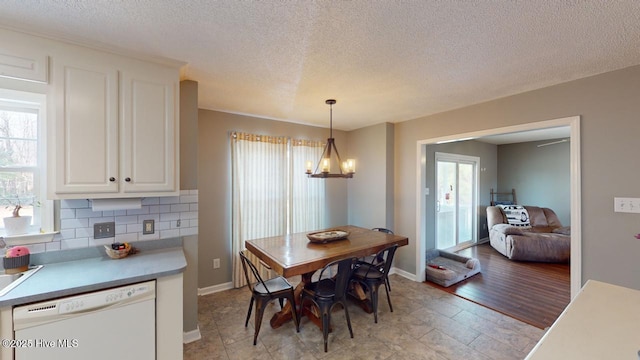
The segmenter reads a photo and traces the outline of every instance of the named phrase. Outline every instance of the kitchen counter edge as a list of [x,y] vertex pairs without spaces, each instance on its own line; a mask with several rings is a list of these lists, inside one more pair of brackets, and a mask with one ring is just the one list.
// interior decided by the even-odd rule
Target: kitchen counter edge
[[143,251],[137,254],[121,259],[114,260],[104,256],[47,264],[28,279],[0,299],[0,307],[17,306],[40,301],[44,301],[141,282],[181,273],[185,270],[187,265],[182,246]]

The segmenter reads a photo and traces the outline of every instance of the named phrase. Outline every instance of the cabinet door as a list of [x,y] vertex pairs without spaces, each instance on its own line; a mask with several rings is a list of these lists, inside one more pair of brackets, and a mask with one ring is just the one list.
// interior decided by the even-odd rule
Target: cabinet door
[[55,190],[56,194],[95,193],[109,193],[118,191],[118,103],[117,70],[105,66],[91,65],[87,61],[81,65],[74,63],[72,58],[57,57],[53,61],[53,79],[55,95],[55,137],[49,140],[55,142]]
[[122,110],[121,123],[122,128],[121,135],[122,142],[121,173],[124,180],[122,191],[126,193],[170,192],[178,191],[176,178],[177,174],[176,162],[177,150],[176,146],[177,126],[177,97],[178,75],[175,69],[169,69],[149,67],[145,69],[138,69],[134,72],[130,71],[123,71],[121,81]]
[[42,48],[40,39],[32,36],[7,30],[0,29],[0,37],[2,37],[0,44],[0,77],[4,77],[16,79],[47,83],[48,81],[48,57],[46,52]]

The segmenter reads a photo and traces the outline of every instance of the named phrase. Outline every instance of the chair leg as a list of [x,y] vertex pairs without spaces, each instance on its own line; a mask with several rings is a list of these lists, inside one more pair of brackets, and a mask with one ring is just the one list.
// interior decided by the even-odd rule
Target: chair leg
[[371,299],[374,315],[374,322],[378,324],[378,287],[379,286],[375,285],[373,286],[369,286],[370,288],[371,295]]
[[341,302],[342,305],[344,309],[349,331],[350,333],[351,338],[355,337],[353,335],[352,327],[348,310],[346,304],[347,303]]
[[324,351],[327,352],[328,350],[328,335],[330,323],[330,311],[326,306],[322,306],[321,312],[322,316],[322,327],[324,343]]
[[389,291],[390,293],[391,289],[389,280],[388,275],[385,275],[385,279],[384,277],[385,282],[385,286],[388,292]]
[[253,305],[254,301],[254,300],[253,296],[250,301],[249,308],[248,307],[248,312],[245,323],[245,327],[249,326],[248,325],[248,324],[252,310]]
[[303,294],[300,301],[299,308],[297,309],[298,327],[300,323],[302,318],[302,314],[304,303],[304,302],[306,298]]
[[264,305],[265,305],[261,298],[256,301],[256,302],[255,327],[254,340],[253,345],[256,345],[257,341],[257,339],[260,329],[264,312]]
[[296,331],[299,332],[299,327],[300,319],[298,315],[298,311],[296,310],[296,306],[295,304],[293,290],[292,293],[287,297],[287,301],[291,304],[291,311],[295,326],[296,326]]
[[[390,310],[390,312],[393,312],[393,310],[390,298],[390,294],[389,293],[390,291],[391,290],[385,287],[388,303]],[[386,283],[385,284],[386,286]]]

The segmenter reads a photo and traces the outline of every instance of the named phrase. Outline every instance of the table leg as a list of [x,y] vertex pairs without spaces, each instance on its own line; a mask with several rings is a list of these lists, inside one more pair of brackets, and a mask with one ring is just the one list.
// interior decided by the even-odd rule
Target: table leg
[[368,299],[364,290],[361,284],[356,282],[353,282],[349,292],[348,293],[357,305],[359,305],[365,312],[369,313],[373,313],[373,308],[371,303]]
[[[368,313],[372,313],[373,311],[362,286],[358,283],[354,283],[353,287],[349,293],[363,310]],[[291,309],[292,303],[286,302],[282,310],[274,314],[270,321],[271,327],[275,329],[292,320]],[[294,297],[296,301],[296,309],[300,304],[302,291],[305,285],[310,283],[314,272],[303,274],[301,281],[294,289]],[[310,305],[304,308],[302,312],[302,316],[307,316],[311,322],[312,322],[322,329],[322,322],[318,315],[317,310],[314,306]]]
[[[281,326],[287,322],[292,320],[291,309],[292,304],[287,301],[283,307],[279,312],[275,313],[270,321],[271,328],[277,328]],[[296,309],[299,305],[302,291],[305,285],[311,282],[311,278],[314,272],[304,274],[303,273],[301,282],[294,288],[294,297],[296,301]]]

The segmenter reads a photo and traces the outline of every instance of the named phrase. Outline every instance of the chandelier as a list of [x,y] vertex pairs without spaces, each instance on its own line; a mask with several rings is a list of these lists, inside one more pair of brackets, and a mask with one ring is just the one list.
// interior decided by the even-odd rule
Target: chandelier
[[[341,159],[335,144],[335,141],[332,135],[332,107],[337,101],[333,99],[329,99],[324,102],[330,106],[330,133],[325,146],[321,157],[316,166],[315,171],[312,172],[312,162],[307,160],[306,167],[306,173],[308,177],[319,178],[352,178],[355,171],[355,160],[351,159],[347,159],[344,163]],[[335,154],[336,161],[333,163],[338,165],[339,172],[331,173],[332,156],[332,152]]]

